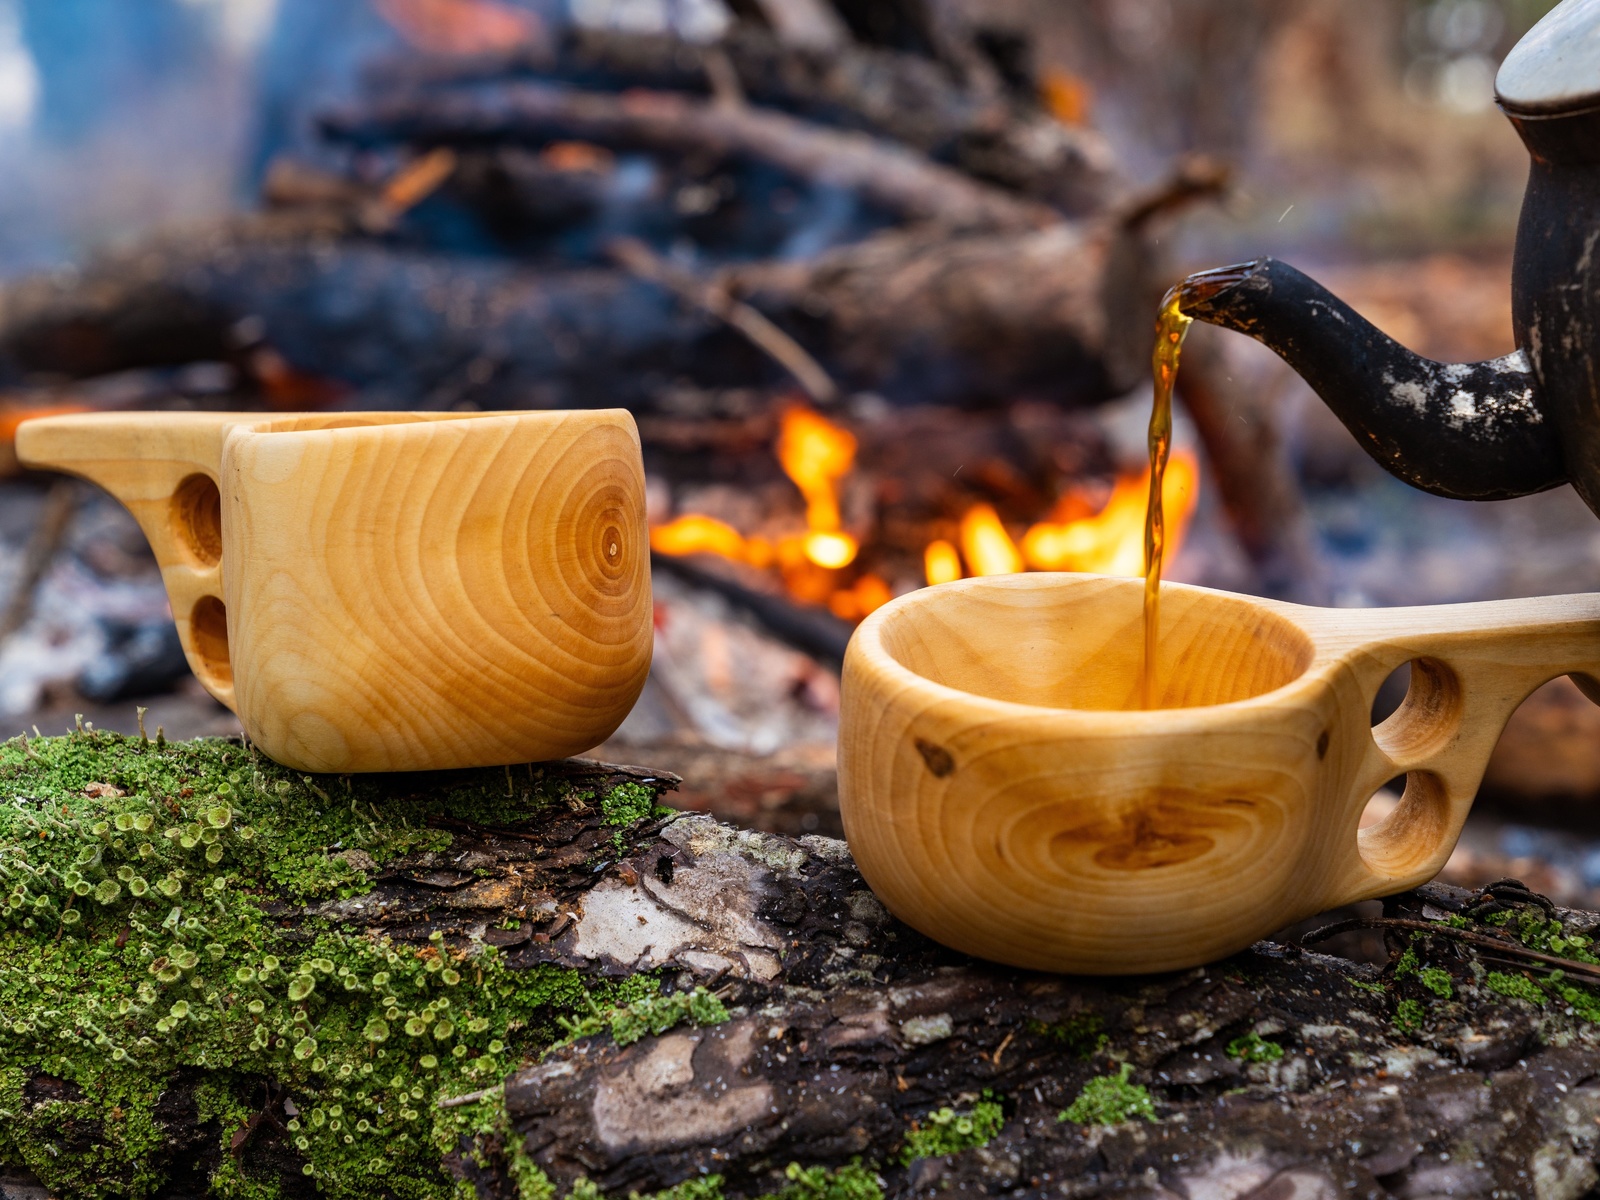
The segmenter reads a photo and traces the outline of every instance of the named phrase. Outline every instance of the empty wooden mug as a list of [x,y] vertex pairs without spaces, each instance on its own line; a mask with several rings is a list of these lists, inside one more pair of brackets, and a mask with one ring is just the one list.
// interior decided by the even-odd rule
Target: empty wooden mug
[[16,450],[26,465],[72,472],[104,487],[131,509],[155,550],[189,664],[212,695],[236,712],[247,734],[268,756],[297,769],[328,772],[388,771],[481,766],[555,758],[587,750],[610,736],[636,701],[649,669],[652,637],[643,471],[637,430],[627,411],[576,412],[263,414],[102,414],[41,418],[20,426]]
[[[1515,707],[1540,684],[1565,673],[1600,700],[1600,596],[1583,595],[1419,608],[1324,611],[1177,585],[1163,585],[1156,704],[1139,710],[1143,583],[1137,580],[1043,573],[962,581],[906,595],[878,610],[855,632],[844,667],[839,776],[842,817],[852,852],[866,880],[894,914],[932,938],[974,955],[1028,968],[1074,973],[1125,974],[1184,968],[1214,960],[1320,911],[1417,886],[1440,871],[1455,844],[1496,740]],[[1398,712],[1374,728],[1369,719],[1375,695],[1388,674],[1410,662],[1410,690]],[[1358,829],[1363,809],[1376,790],[1402,773],[1408,779],[1400,805],[1379,825]]]

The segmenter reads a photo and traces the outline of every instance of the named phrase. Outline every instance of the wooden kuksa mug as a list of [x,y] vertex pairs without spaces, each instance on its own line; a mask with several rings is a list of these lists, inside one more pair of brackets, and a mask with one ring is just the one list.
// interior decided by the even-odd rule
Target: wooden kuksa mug
[[132,510],[156,552],[188,662],[209,692],[236,712],[250,738],[271,757],[298,770],[335,772],[435,769],[531,761],[577,754],[608,738],[633,705],[649,671],[652,637],[643,471],[637,430],[627,411],[576,412],[263,414],[101,414],[41,418],[20,426],[16,449],[24,465],[74,472],[104,487]]
[[[842,816],[850,848],[867,882],[896,915],[932,938],[974,955],[1028,968],[1075,973],[1126,974],[1183,968],[1222,958],[1285,926],[1330,908],[1415,887],[1438,873],[1453,848],[1497,738],[1517,705],[1540,684],[1565,673],[1600,700],[1600,596],[1582,595],[1407,609],[1321,610],[1163,584],[1156,707],[1139,711],[1142,581],[1056,573],[964,580],[903,596],[875,612],[856,632],[844,664],[839,777]],[[1375,694],[1388,674],[1410,661],[1411,688],[1400,710],[1374,729],[1369,719]],[[1381,785],[1403,773],[1408,779],[1401,803],[1381,824],[1357,830],[1364,807]]]

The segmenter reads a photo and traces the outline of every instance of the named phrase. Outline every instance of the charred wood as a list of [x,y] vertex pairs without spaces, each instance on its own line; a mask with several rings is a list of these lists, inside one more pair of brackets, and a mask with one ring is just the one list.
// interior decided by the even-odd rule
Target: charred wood
[[669,572],[692,586],[719,594],[736,609],[752,617],[779,640],[834,668],[841,667],[852,628],[822,608],[800,604],[780,594],[750,587],[728,576],[685,559],[663,554],[651,553],[652,569]]
[[893,231],[805,262],[768,262],[728,268],[722,273],[729,289],[786,326],[854,387],[875,389],[893,400],[934,403],[997,402],[1027,394],[1081,403],[1123,394],[1142,380],[1147,367],[1149,314],[1160,289],[1120,228],[1110,223],[1064,224],[1024,234],[954,237],[923,230]]
[[578,139],[614,148],[673,155],[696,154],[722,160],[753,160],[773,165],[807,182],[841,188],[902,219],[932,221],[954,228],[1020,231],[1048,226],[1060,216],[1055,209],[969,177],[905,146],[852,131],[831,129],[779,112],[712,102],[676,93],[634,90],[620,95],[522,81],[484,87],[442,89],[380,96],[349,110],[326,113],[320,123],[326,137],[363,147],[401,142],[427,146],[513,143],[539,145],[559,139]]
[[[363,405],[506,407],[640,405],[681,375],[714,387],[782,378],[765,354],[707,314],[628,272],[597,268],[542,270],[512,261],[425,253],[362,237],[331,216],[289,213],[244,220],[146,243],[132,252],[107,255],[70,274],[33,277],[0,288],[0,380],[16,382],[35,375],[81,377],[142,366],[245,360],[264,344],[299,372],[359,388]],[[776,321],[846,387],[877,389],[893,400],[974,404],[1015,400],[1021,393],[1072,404],[1094,403],[1123,393],[1144,378],[1149,314],[1160,291],[1154,264],[1134,243],[1143,237],[1108,219],[1018,234],[953,237],[931,230],[892,232],[811,260],[731,267],[709,280]]]
[[392,60],[370,71],[370,82],[378,92],[535,76],[580,87],[607,90],[641,87],[711,96],[717,59],[730,66],[742,94],[751,102],[823,124],[858,130],[902,143],[970,174],[1049,203],[1074,216],[1098,209],[1117,187],[1117,170],[1108,146],[1095,132],[1064,126],[1027,101],[975,92],[959,84],[945,67],[920,55],[854,44],[825,51],[788,45],[767,30],[742,24],[715,46],[704,47],[661,36],[578,29],[569,32],[555,54],[536,48],[468,60],[435,58]]

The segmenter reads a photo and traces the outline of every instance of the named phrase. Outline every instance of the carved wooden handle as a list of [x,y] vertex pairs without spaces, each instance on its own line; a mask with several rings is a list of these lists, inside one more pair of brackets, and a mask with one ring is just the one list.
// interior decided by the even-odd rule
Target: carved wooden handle
[[1333,659],[1350,674],[1367,703],[1390,673],[1408,661],[1412,666],[1410,688],[1400,708],[1365,737],[1352,725],[1350,741],[1365,758],[1351,776],[1349,811],[1356,819],[1370,796],[1388,780],[1406,775],[1404,797],[1388,819],[1359,832],[1345,875],[1332,889],[1329,906],[1405,890],[1436,876],[1453,849],[1497,741],[1512,713],[1534,690],[1551,679],[1569,673],[1593,699],[1600,694],[1600,595],[1576,595],[1406,609],[1340,610],[1293,609],[1292,618],[1313,637],[1319,659]]
[[16,435],[19,460],[29,467],[59,470],[83,477],[106,489],[128,508],[143,529],[160,566],[180,639],[192,670],[212,695],[232,710],[235,704],[231,671],[218,671],[216,663],[227,663],[222,573],[221,498],[218,483],[223,442],[230,427],[245,417],[241,414],[215,413],[84,414],[23,422]]

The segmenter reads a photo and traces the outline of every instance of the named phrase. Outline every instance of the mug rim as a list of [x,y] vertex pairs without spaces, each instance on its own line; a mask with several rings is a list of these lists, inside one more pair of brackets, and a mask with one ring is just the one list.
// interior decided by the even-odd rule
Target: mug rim
[[1143,589],[1142,579],[1075,572],[1025,572],[1013,574],[973,577],[918,589],[893,599],[869,615],[856,630],[846,654],[846,669],[870,670],[884,680],[935,699],[977,706],[996,719],[1071,723],[1081,735],[1100,725],[1105,733],[1128,734],[1130,722],[1169,734],[1203,731],[1239,720],[1242,715],[1303,701],[1326,686],[1326,671],[1333,665],[1314,633],[1295,619],[1296,607],[1222,590],[1166,581],[1161,588],[1249,605],[1288,623],[1306,639],[1311,654],[1302,670],[1280,686],[1252,696],[1211,704],[1143,709],[1104,709],[1061,707],[1001,699],[941,683],[908,667],[884,645],[884,626],[912,609],[937,604],[958,592],[997,587],[1026,590],[1100,582]]

